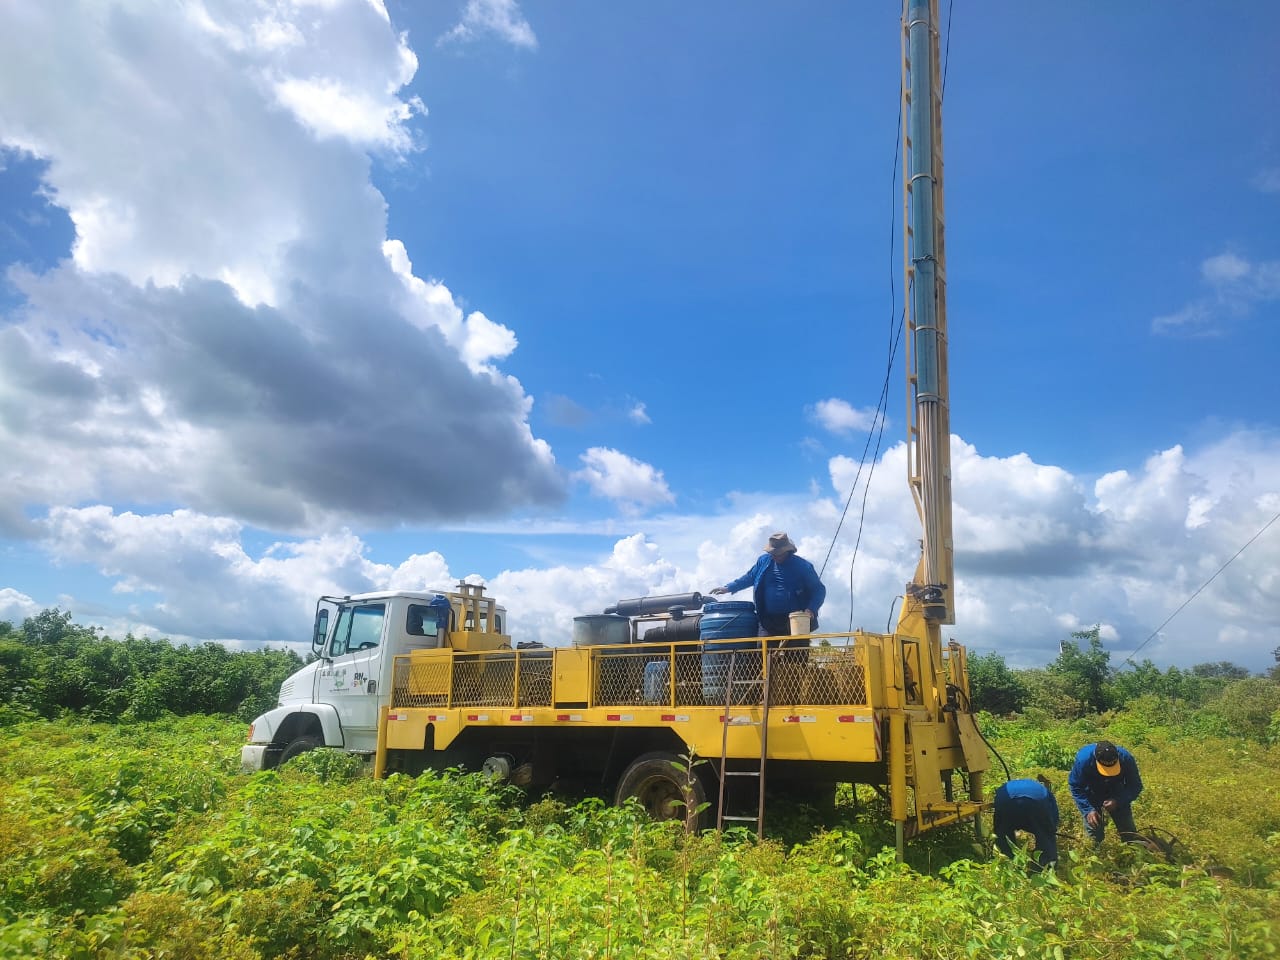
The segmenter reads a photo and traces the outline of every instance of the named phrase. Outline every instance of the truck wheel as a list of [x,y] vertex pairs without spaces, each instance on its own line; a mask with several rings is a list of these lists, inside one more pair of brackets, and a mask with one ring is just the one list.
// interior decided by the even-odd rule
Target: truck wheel
[[287,745],[281,753],[277,765],[282,766],[290,760],[301,754],[323,746],[323,742],[320,738],[313,735],[307,735],[296,738]]
[[673,754],[665,752],[651,752],[641,756],[629,765],[619,781],[614,802],[619,805],[631,798],[637,799],[654,820],[686,820],[686,788],[688,791],[688,804],[695,810],[693,828],[699,830],[709,826],[710,811],[706,786],[697,769],[691,773],[685,769],[686,761]]

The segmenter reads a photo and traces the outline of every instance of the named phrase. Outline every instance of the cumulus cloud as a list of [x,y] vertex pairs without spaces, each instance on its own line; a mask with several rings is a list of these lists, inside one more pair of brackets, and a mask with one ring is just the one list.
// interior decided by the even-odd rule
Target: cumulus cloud
[[[1126,470],[1091,479],[1022,456],[988,457],[954,437],[957,624],[945,631],[974,650],[1000,652],[1014,665],[1039,665],[1051,660],[1068,633],[1098,624],[1118,664],[1280,511],[1280,435],[1237,431],[1193,452],[1171,447]],[[831,463],[831,489],[815,496],[738,493],[722,513],[636,519],[602,551],[575,544],[571,559],[555,560],[555,547],[538,548],[550,560],[526,567],[459,572],[471,582],[484,582],[508,609],[512,632],[518,639],[567,644],[574,616],[598,612],[621,598],[709,589],[746,571],[773,530],[788,529],[802,555],[823,569],[829,597],[821,615],[823,630],[885,630],[892,607],[918,561],[919,523],[904,482],[905,449],[900,443],[886,453],[873,478],[856,563],[857,511],[832,545],[850,463]],[[450,587],[458,578],[441,552],[420,553],[395,564],[372,561],[365,541],[348,531],[307,539],[282,540],[252,551],[246,544],[251,532],[237,522],[192,511],[142,515],[100,507],[56,509],[42,524],[44,548],[59,562],[94,565],[117,584],[115,618],[137,630],[199,639],[230,638],[246,643],[305,639],[316,595],[381,589]],[[1139,654],[1179,665],[1226,659],[1260,669],[1271,663],[1280,601],[1280,521],[1259,537]],[[21,616],[35,612],[35,601],[10,588],[0,594]],[[71,607],[110,626],[107,609],[90,604]],[[505,540],[537,533],[512,525],[489,533]],[[575,531],[572,523],[550,528],[557,542]]]
[[807,409],[808,416],[826,430],[836,434],[845,434],[869,429],[875,421],[875,409],[857,409],[844,400],[837,398],[827,398]]
[[[25,530],[27,510],[47,504],[96,502],[177,503],[273,529],[297,530],[361,519],[384,523],[501,513],[515,507],[559,503],[567,486],[549,449],[528,427],[529,400],[519,383],[496,368],[518,344],[513,332],[476,310],[465,316],[444,284],[415,278],[406,248],[386,235],[385,202],[370,183],[370,151],[393,156],[412,147],[411,117],[422,111],[399,93],[415,73],[416,59],[379,4],[360,0],[305,5],[212,0],[203,4],[83,3],[77,13],[36,4],[6,5],[0,34],[0,143],[44,159],[43,190],[70,215],[77,234],[70,259],[43,274],[11,268],[10,280],[23,299],[0,329],[0,441],[11,454],[2,482],[0,524],[13,533]],[[31,84],[51,63],[62,64],[56,83]]]
[[575,479],[585,483],[595,495],[613,500],[626,509],[637,510],[674,502],[675,498],[665,480],[663,473],[652,466],[611,448],[593,447],[579,457],[585,467],[574,474]]
[[1189,336],[1211,336],[1221,334],[1228,323],[1250,316],[1259,305],[1280,300],[1280,260],[1252,261],[1233,252],[1227,251],[1205,259],[1200,266],[1201,280],[1210,289],[1207,293],[1191,301],[1173,313],[1156,317],[1152,322],[1152,332],[1159,334]]
[[514,46],[532,49],[537,48],[537,39],[532,28],[521,12],[517,0],[467,0],[461,21],[438,39],[438,44],[443,45],[453,43],[473,41],[483,36],[494,36]]
[[304,640],[316,597],[322,594],[342,595],[381,589],[417,589],[451,587],[455,581],[439,553],[414,555],[395,566],[370,561],[361,538],[347,531],[308,540],[273,543],[257,556],[251,556],[243,544],[245,528],[235,521],[183,509],[154,516],[96,507],[54,509],[44,524],[43,546],[61,562],[92,564],[112,580],[125,608],[124,615],[148,632],[183,638],[231,639],[248,642]]
[[0,621],[6,621],[16,624],[29,617],[34,616],[40,612],[42,608],[32,597],[12,588],[0,588]]

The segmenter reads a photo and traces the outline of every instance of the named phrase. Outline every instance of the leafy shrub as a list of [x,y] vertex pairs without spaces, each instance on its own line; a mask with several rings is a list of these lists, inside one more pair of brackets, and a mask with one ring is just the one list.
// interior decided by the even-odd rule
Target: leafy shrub
[[1237,735],[1265,742],[1273,715],[1280,709],[1280,685],[1268,679],[1260,677],[1251,677],[1230,683],[1224,687],[1221,693],[1204,707],[1204,713],[1222,718]]
[[1034,767],[1068,770],[1073,766],[1077,749],[1063,744],[1060,736],[1049,732],[1036,733],[1021,755],[1019,763],[1021,767]]
[[294,774],[306,774],[314,777],[322,783],[331,782],[348,782],[368,773],[369,763],[360,756],[338,749],[320,748],[303,753],[290,760],[285,769]]

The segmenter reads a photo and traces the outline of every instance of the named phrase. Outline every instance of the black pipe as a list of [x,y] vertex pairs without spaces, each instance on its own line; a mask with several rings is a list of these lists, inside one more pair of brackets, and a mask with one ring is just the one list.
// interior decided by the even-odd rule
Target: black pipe
[[683,594],[646,597],[623,600],[605,609],[604,613],[632,617],[674,612],[672,608],[699,610],[705,601],[699,592]]

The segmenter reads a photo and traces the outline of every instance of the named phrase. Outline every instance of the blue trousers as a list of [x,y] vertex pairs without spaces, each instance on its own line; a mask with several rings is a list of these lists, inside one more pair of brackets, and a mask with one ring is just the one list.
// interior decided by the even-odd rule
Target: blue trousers
[[1056,826],[1044,802],[1028,797],[1010,797],[997,793],[994,813],[993,830],[997,847],[1004,854],[1011,857],[1016,831],[1021,830],[1031,833],[1035,840],[1037,855],[1037,869],[1056,863],[1058,858]]
[[1100,845],[1104,837],[1106,822],[1108,814],[1113,821],[1122,841],[1132,840],[1137,831],[1131,804],[1118,801],[1111,811],[1104,810],[1099,802],[1097,809],[1100,815],[1097,827],[1090,827],[1086,819],[1084,823],[1085,832],[1091,837],[1095,846]]

